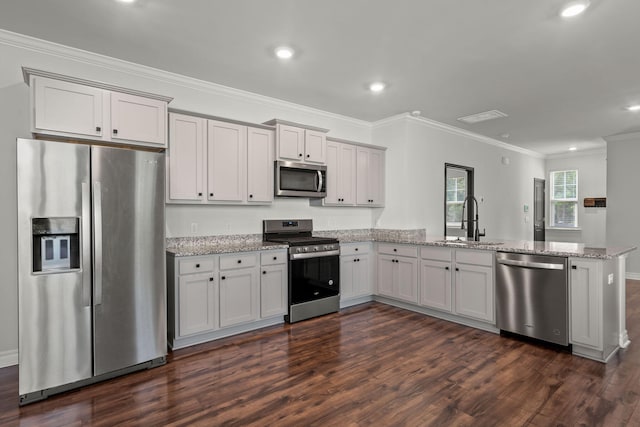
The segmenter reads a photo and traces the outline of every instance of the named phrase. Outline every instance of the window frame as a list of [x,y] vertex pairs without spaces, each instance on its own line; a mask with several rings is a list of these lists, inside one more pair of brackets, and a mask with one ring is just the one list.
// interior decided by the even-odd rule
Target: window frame
[[[551,228],[560,228],[575,229],[579,228],[579,173],[578,169],[567,169],[563,170],[549,171],[549,220]],[[574,220],[572,225],[566,224],[556,224],[556,205],[561,203],[565,204],[569,203],[574,205]],[[567,190],[566,175],[569,172],[575,172],[575,197],[566,197]],[[564,173],[565,181],[563,185],[563,192],[565,197],[559,198],[555,198],[556,182],[556,174],[560,173]]]

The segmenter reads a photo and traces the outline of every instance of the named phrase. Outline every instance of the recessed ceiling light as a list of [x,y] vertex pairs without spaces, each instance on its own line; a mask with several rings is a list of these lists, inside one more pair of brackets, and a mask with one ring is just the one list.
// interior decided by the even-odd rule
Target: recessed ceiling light
[[562,10],[560,14],[562,17],[567,18],[573,17],[581,14],[588,8],[590,4],[590,0],[580,0],[576,1],[572,1],[566,4]]
[[633,112],[640,111],[640,104],[635,104],[637,105],[632,105],[626,108],[629,111]]
[[126,3],[132,3],[136,0],[118,0],[119,2]]
[[374,82],[369,85],[369,88],[371,92],[377,93],[381,92],[386,88],[386,84],[382,82]]
[[576,151],[577,149],[577,147],[573,146],[569,148],[569,151]]
[[275,49],[275,54],[278,58],[283,59],[288,59],[292,58],[294,54],[294,50],[292,48],[284,46],[282,46]]

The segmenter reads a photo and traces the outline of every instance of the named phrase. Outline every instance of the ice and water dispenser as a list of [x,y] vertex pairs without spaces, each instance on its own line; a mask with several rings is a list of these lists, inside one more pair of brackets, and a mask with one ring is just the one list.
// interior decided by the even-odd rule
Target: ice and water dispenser
[[71,217],[65,218],[32,218],[32,234],[33,242],[32,246],[33,254],[33,273],[51,273],[79,269],[80,265],[80,235],[79,218]]

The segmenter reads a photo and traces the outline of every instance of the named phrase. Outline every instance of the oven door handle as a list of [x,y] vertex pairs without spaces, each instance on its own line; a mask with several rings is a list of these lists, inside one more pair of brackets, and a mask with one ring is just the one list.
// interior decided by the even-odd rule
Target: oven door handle
[[290,254],[290,260],[298,260],[303,259],[316,258],[334,256],[338,256],[340,253],[339,249],[336,250],[319,252],[304,253],[294,254]]

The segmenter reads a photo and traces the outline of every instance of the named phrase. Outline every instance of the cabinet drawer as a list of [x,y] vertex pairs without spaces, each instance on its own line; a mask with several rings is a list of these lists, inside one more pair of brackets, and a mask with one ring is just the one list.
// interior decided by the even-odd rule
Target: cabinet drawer
[[493,264],[493,260],[495,256],[495,253],[491,251],[469,250],[464,250],[456,249],[456,253],[455,256],[456,262],[470,264],[487,266],[491,267]]
[[420,251],[420,255],[422,259],[426,259],[442,261],[451,261],[452,257],[452,250],[448,248],[432,247],[423,247]]
[[261,252],[261,265],[264,266],[270,265],[285,264],[287,261],[287,250],[280,250],[276,251],[275,250],[271,251]]
[[207,257],[205,258],[191,258],[183,259],[178,261],[179,269],[179,275],[198,273],[204,273],[213,272],[215,265],[215,259],[212,257]]
[[225,270],[241,268],[253,267],[257,265],[257,253],[250,253],[246,254],[242,253],[236,253],[238,254],[220,255],[220,270]]
[[401,256],[412,257],[417,258],[417,247],[413,246],[398,245],[386,244],[378,244],[378,252],[382,254],[396,255]]
[[359,243],[357,244],[348,244],[340,245],[340,254],[344,256],[351,255],[369,254],[371,245],[368,243]]

